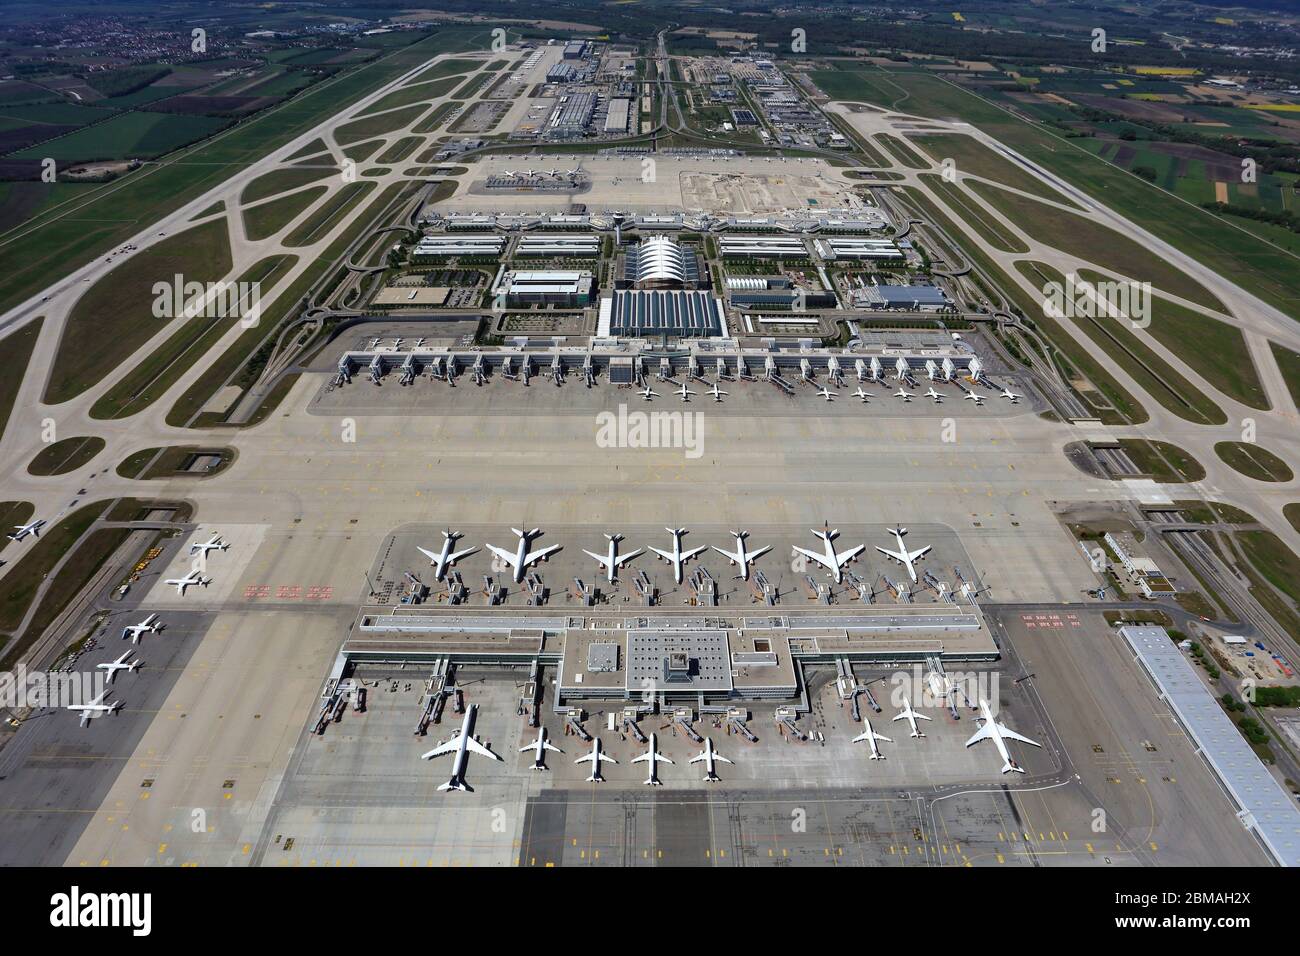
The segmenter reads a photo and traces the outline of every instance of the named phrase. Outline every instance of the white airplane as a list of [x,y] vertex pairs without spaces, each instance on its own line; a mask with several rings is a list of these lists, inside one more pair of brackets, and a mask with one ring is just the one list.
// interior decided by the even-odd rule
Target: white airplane
[[816,395],[825,399],[826,401],[831,402],[835,396],[829,389],[823,386],[821,389],[816,392]]
[[864,404],[868,401],[868,394],[859,386],[853,394],[853,396],[861,399]]
[[607,555],[601,555],[584,549],[584,553],[594,559],[602,567],[606,569],[608,583],[614,583],[617,569],[621,565],[631,560],[641,553],[643,549],[638,549],[623,555],[618,555],[618,544],[623,538],[622,534],[605,535],[609,542]]
[[122,707],[123,702],[119,700],[108,704],[103,703],[104,698],[109,694],[107,689],[89,703],[80,705],[66,705],[65,710],[80,711],[80,726],[84,727],[88,725],[91,719],[109,714],[113,714]]
[[472,738],[472,730],[478,706],[472,703],[467,709],[460,731],[447,741],[421,756],[421,759],[430,759],[448,753],[455,753],[451,775],[448,782],[438,787],[438,791],[455,790],[474,792],[465,781],[464,777],[469,751],[498,761],[502,758]]
[[860,742],[865,740],[870,744],[871,754],[869,759],[876,760],[881,760],[885,759],[884,755],[878,749],[877,741],[888,742],[893,742],[892,739],[879,734],[873,731],[869,722],[869,718],[863,717],[864,732],[854,738],[852,742]]
[[444,540],[441,550],[437,553],[417,546],[417,550],[430,559],[431,566],[435,568],[435,580],[442,580],[446,570],[454,565],[459,560],[477,551],[477,548],[469,548],[456,552],[452,552],[451,548],[462,535],[448,529],[443,532]]
[[647,753],[633,759],[633,763],[649,761],[649,767],[648,776],[644,783],[651,786],[660,786],[661,784],[657,776],[657,763],[662,762],[672,765],[673,761],[657,751],[657,734],[652,732],[649,738]]
[[685,563],[693,557],[707,550],[707,546],[702,546],[684,551],[681,548],[681,536],[687,532],[685,528],[665,528],[673,537],[673,548],[671,552],[662,550],[650,545],[650,549],[660,556],[665,562],[673,565],[675,582],[681,584],[683,580],[683,568]]
[[510,170],[504,170],[503,175],[508,178],[514,178],[518,175],[516,171]]
[[519,537],[516,552],[512,553],[489,543],[485,546],[513,569],[513,580],[517,583],[522,582],[527,568],[534,563],[545,559],[551,554],[561,549],[562,545],[555,545],[528,552],[528,546],[531,540],[541,534],[541,530],[536,528],[529,531],[511,528],[512,532]]
[[683,383],[676,393],[684,402],[689,402],[689,396],[694,395],[693,391],[689,390],[686,383]]
[[937,402],[941,401],[943,397],[942,393],[937,392],[933,387],[929,387],[925,393],[926,397],[931,398]]
[[911,728],[910,736],[914,738],[925,737],[924,733],[919,731],[916,723],[917,719],[928,720],[933,719],[914,710],[911,705],[908,699],[904,696],[904,709],[892,719],[896,722],[903,719],[907,719]]
[[732,531],[735,542],[736,549],[733,553],[714,545],[713,549],[728,559],[732,565],[740,567],[741,571],[740,577],[744,580],[748,580],[750,571],[750,565],[760,556],[770,550],[772,546],[765,546],[752,552],[748,551],[745,542],[749,533],[740,530]]
[[206,557],[207,553],[212,550],[218,550],[225,551],[229,549],[229,542],[222,542],[220,534],[214,534],[210,540],[206,542],[196,543],[191,543],[189,553],[192,555],[196,553],[200,553]]
[[822,532],[812,528],[812,533],[823,541],[823,552],[819,553],[795,546],[795,551],[813,560],[828,570],[837,584],[842,583],[843,567],[856,558],[859,553],[865,549],[865,545],[859,545],[842,552],[836,553],[833,546],[833,541],[838,535],[838,529],[831,529],[827,526]]
[[971,400],[976,402],[977,406],[981,404],[985,397],[973,391],[967,391],[964,396],[964,400]]
[[688,762],[693,764],[702,761],[706,761],[706,774],[703,782],[717,782],[719,778],[716,773],[716,761],[731,764],[735,762],[718,754],[714,750],[711,738],[705,738],[705,749]]
[[149,614],[140,624],[128,625],[123,628],[122,637],[124,639],[130,636],[133,644],[138,644],[141,636],[145,633],[156,633],[159,629],[158,614]]
[[43,519],[38,519],[30,523],[17,526],[13,526],[14,530],[6,536],[12,540],[20,541],[30,534],[35,537],[39,537],[39,533],[46,523]]
[[198,570],[191,570],[184,578],[165,579],[163,583],[169,585],[176,586],[178,594],[183,596],[188,587],[196,585],[206,587],[211,583],[212,578],[204,578]]
[[893,393],[893,397],[901,398],[906,402],[910,402],[913,394],[900,387],[900,388],[897,392]]
[[591,752],[584,756],[578,758],[573,762],[578,763],[588,762],[592,763],[592,774],[586,778],[587,782],[605,782],[600,772],[600,764],[602,760],[606,760],[617,765],[617,759],[602,752],[600,738],[594,738]]
[[1001,396],[1009,400],[1014,403],[1023,396],[1013,392],[1009,389],[1005,388],[1001,392]]
[[138,669],[142,665],[142,660],[136,660],[128,663],[127,660],[135,651],[129,650],[114,661],[97,664],[97,669],[101,669],[107,671],[109,684],[113,683],[117,671],[122,670],[133,671]]
[[1041,748],[1040,744],[1012,731],[1004,725],[996,722],[992,716],[987,701],[982,699],[979,702],[982,715],[979,719],[983,721],[981,728],[968,740],[965,746],[968,747],[984,739],[992,739],[1004,763],[1001,769],[1001,773],[1013,772],[1022,773],[1026,772],[1010,757],[1006,742],[1008,738]]
[[658,397],[658,393],[653,391],[650,386],[647,385],[644,390],[640,392],[641,397],[646,401],[651,401],[653,398]]
[[906,567],[912,582],[917,582],[918,580],[914,562],[931,550],[931,546],[926,546],[915,551],[910,551],[903,545],[903,537],[907,532],[907,528],[887,529],[889,534],[894,534],[898,550],[890,550],[876,545],[877,551],[898,561]]
[[712,388],[706,393],[714,397],[715,401],[720,403],[722,400],[722,396],[730,394],[729,392],[720,389],[719,384],[715,383]]
[[547,770],[544,751],[548,750],[559,753],[564,753],[561,749],[549,743],[546,737],[545,727],[539,727],[537,738],[534,743],[519,748],[519,752],[534,751],[534,763],[532,769],[542,771]]

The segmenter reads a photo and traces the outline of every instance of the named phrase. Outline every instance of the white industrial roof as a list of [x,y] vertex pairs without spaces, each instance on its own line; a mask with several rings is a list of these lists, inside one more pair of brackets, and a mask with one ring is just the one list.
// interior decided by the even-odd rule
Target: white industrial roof
[[1238,807],[1243,824],[1253,829],[1272,857],[1282,866],[1300,866],[1300,808],[1261,762],[1163,627],[1127,626],[1119,630],[1202,755]]

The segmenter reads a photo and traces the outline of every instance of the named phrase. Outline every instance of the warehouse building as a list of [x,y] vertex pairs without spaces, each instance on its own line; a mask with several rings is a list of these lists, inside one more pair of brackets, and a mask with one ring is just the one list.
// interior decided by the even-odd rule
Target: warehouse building
[[615,292],[613,296],[601,300],[598,327],[598,337],[643,337],[663,335],[678,337],[716,337],[724,334],[725,324],[723,307],[720,300],[706,292],[681,290],[626,290]]
[[823,291],[814,291],[790,288],[783,290],[745,290],[733,291],[730,295],[730,302],[733,307],[773,310],[832,309],[839,305],[834,293]]
[[559,103],[552,112],[546,130],[547,135],[552,138],[563,139],[581,137],[591,124],[596,108],[596,93],[573,93],[561,97]]
[[908,311],[933,312],[952,310],[953,306],[941,288],[929,285],[917,285],[909,286],[882,284],[868,286],[855,292],[853,296],[854,305],[863,308]]
[[624,97],[616,97],[609,100],[606,118],[603,129],[605,133],[614,134],[625,133],[628,129],[631,112],[631,99]]

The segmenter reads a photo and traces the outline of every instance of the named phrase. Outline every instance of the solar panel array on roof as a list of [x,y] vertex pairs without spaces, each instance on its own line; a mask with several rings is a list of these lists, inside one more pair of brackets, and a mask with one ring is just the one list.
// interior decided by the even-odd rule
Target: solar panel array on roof
[[614,292],[609,333],[616,336],[644,336],[664,333],[680,336],[704,337],[721,335],[723,330],[723,314],[720,301],[707,293],[695,291],[630,290]]

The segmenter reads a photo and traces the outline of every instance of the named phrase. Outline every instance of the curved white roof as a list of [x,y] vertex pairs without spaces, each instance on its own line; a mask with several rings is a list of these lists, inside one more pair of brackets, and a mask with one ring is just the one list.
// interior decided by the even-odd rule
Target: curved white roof
[[638,251],[636,280],[638,284],[650,281],[666,281],[684,282],[686,277],[684,253],[680,247],[667,237],[655,236],[642,241]]

